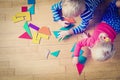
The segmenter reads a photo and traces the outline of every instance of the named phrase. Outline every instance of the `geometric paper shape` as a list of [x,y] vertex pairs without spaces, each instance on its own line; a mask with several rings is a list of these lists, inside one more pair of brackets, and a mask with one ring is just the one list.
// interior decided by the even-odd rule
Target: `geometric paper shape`
[[47,60],[50,53],[50,50],[48,48],[45,52],[46,55],[45,56]]
[[24,17],[19,17],[13,16],[12,19],[14,23],[21,21],[25,20],[24,19]]
[[76,64],[77,69],[79,76],[81,74],[84,68],[84,65],[79,63]]
[[61,50],[56,50],[58,51],[51,52],[50,54],[56,57],[59,55],[60,51]]
[[87,58],[81,55],[81,56],[78,57],[78,59],[79,63],[84,64],[86,63],[87,59]]
[[30,39],[32,38],[27,34],[29,33],[26,32],[24,33],[23,34],[19,36],[19,38]]
[[71,24],[66,27],[62,27],[58,30],[64,30],[65,31],[71,29],[74,25],[75,24]]
[[22,6],[21,8],[21,12],[27,12],[27,6]]
[[32,38],[32,35],[30,30],[28,26],[28,22],[26,21],[24,25],[24,28],[31,38]]
[[28,4],[35,4],[35,0],[28,0]]
[[63,38],[64,39],[61,38],[57,41],[59,41],[67,39],[73,35],[68,35]]
[[75,42],[71,50],[70,51],[70,52],[74,52],[74,51],[76,44]]
[[64,17],[64,20],[69,22],[72,23],[76,23],[75,19],[74,18],[70,18]]
[[15,16],[18,17],[25,17],[25,20],[30,21],[31,19],[30,12],[19,12],[18,14],[17,12]]
[[45,34],[39,33],[37,34],[41,37],[39,38],[49,39],[49,36]]
[[33,34],[32,43],[37,44],[41,43],[40,42],[40,38],[41,39],[37,32],[34,32]]
[[57,37],[58,39],[59,34],[57,34],[61,31],[53,31],[53,33],[56,39]]
[[30,22],[28,26],[32,28],[37,31],[40,29],[40,28],[35,25],[31,23]]
[[48,27],[44,26],[42,27],[40,27],[42,28],[38,30],[38,32],[49,36],[50,34],[51,36],[51,33]]
[[35,5],[33,4],[28,10],[32,16],[33,13],[34,15],[35,13]]

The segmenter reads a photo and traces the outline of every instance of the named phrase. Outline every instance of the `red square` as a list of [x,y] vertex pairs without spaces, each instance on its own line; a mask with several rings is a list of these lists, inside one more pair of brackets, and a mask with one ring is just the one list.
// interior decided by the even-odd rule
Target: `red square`
[[27,12],[27,6],[22,6],[21,11],[23,12]]

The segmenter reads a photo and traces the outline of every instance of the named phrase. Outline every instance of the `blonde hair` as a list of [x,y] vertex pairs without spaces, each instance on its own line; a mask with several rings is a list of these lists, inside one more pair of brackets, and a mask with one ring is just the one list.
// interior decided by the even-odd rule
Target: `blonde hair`
[[91,50],[92,54],[92,58],[95,60],[100,61],[105,61],[112,57],[114,55],[115,51],[115,49],[112,43],[110,42],[98,42],[98,43],[94,45],[94,46]]
[[68,17],[76,17],[80,15],[83,11],[84,9],[85,11],[85,5],[84,0],[62,0],[62,10],[63,16]]

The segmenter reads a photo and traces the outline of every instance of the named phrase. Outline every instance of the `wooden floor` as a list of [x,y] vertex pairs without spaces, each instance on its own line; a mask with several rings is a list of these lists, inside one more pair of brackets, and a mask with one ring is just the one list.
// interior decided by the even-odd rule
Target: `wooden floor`
[[[60,42],[54,37],[53,32],[52,34],[49,39],[50,40],[42,39],[41,38],[40,44],[33,44],[31,40],[23,39],[18,38],[18,36],[24,33],[25,31],[23,28],[25,21],[22,21],[17,23],[13,23],[12,18],[16,13],[21,11],[21,6],[32,6],[27,4],[27,0],[0,0],[0,80],[120,80],[120,35],[118,35],[115,41],[115,44],[117,51],[114,57],[111,59],[105,62],[99,62],[93,61],[90,57],[88,60],[85,66],[83,73],[79,76],[77,72],[76,67],[72,64],[72,60],[70,51],[74,43],[79,39],[80,39],[80,35],[73,36],[67,40]],[[50,8],[52,4],[58,1],[59,0],[36,0],[35,9],[35,13],[36,14],[32,15],[32,20],[28,22],[30,22],[40,27],[45,26],[49,27],[51,31],[58,30],[61,26],[54,22],[53,23],[52,14]],[[50,51],[61,50],[61,51],[58,57],[54,57],[50,55],[48,59],[45,58],[45,52],[48,48]],[[79,18],[76,18],[77,23],[75,24],[79,23]]]

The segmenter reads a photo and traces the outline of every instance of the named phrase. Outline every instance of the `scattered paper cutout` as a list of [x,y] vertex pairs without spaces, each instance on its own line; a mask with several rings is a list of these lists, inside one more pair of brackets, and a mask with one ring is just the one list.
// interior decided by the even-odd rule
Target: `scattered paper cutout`
[[59,55],[60,51],[61,50],[56,50],[58,51],[51,52],[51,56],[52,55],[56,57]]
[[18,37],[20,38],[29,39],[33,39],[27,34],[29,33],[26,32],[24,33],[23,34]]

